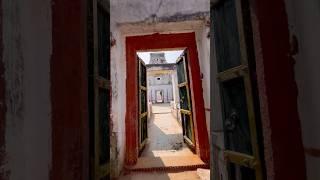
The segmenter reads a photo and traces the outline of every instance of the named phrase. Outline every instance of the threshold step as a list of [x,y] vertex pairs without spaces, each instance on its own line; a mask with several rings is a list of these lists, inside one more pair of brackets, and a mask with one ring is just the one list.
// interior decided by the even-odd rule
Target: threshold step
[[145,172],[154,171],[184,171],[195,170],[199,168],[209,169],[209,165],[205,163],[196,155],[191,155],[193,156],[176,156],[154,157],[142,157],[138,158],[137,164],[133,166],[127,166],[124,168],[128,171],[141,171]]

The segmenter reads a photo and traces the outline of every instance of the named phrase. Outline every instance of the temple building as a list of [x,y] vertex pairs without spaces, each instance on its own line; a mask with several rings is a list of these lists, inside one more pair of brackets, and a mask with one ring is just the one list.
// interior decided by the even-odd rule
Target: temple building
[[174,63],[167,63],[166,59],[165,58],[164,53],[151,53],[150,56],[150,63],[145,66],[147,66],[148,98],[149,102],[156,103],[170,103],[170,102],[175,100],[174,90],[174,86],[177,86],[177,84],[173,84],[174,80],[172,79],[176,77],[176,67]]

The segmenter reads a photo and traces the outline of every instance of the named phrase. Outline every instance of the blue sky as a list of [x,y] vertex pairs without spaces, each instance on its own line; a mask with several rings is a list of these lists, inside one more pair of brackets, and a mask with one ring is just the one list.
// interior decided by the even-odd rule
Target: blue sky
[[150,53],[163,53],[161,52],[165,53],[165,57],[168,63],[175,63],[177,59],[181,54],[184,51],[182,50],[177,50],[173,51],[165,51],[149,52],[139,52],[137,53],[140,58],[147,64],[149,64],[150,57]]

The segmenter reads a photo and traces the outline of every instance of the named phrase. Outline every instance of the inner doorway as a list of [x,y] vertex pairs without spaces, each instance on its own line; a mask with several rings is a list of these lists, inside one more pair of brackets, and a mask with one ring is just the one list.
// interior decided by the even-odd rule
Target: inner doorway
[[[163,94],[161,90],[157,90],[156,93],[156,102],[159,103],[163,103],[163,95],[161,94]],[[159,80],[160,80],[160,79],[159,78]]]
[[[139,65],[139,106],[139,147],[139,153],[140,157],[153,157],[176,156],[187,156],[194,155],[194,145],[195,143],[193,123],[190,117],[192,114],[189,88],[188,83],[188,74],[185,61],[186,51],[182,50],[176,51],[138,52],[137,54]],[[145,112],[149,112],[147,117]]]
[[[132,74],[138,74],[138,68],[131,68],[134,67],[138,67],[139,61],[136,53],[140,51],[155,51],[167,49],[187,49],[188,64],[187,65],[190,77],[190,97],[192,109],[193,110],[191,116],[194,123],[194,128],[195,150],[196,156],[206,163],[209,162],[209,156],[210,152],[209,148],[208,133],[206,125],[205,111],[202,88],[201,75],[194,32],[189,33],[167,34],[157,34],[138,36],[134,36],[126,37],[126,65],[127,69],[126,88],[126,145],[126,153],[125,158],[126,166],[132,166],[137,164],[139,153],[139,129],[138,131],[139,123],[139,93],[138,84],[139,82],[137,76],[132,76]],[[163,96],[164,100],[166,99],[165,93]]]

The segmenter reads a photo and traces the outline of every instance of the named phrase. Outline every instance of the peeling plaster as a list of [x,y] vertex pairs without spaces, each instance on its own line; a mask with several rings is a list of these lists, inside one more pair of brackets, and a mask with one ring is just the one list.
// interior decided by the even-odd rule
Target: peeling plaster
[[24,180],[43,179],[49,179],[49,174],[51,154],[51,145],[49,87],[49,65],[51,53],[51,7],[50,0],[35,0],[32,4],[25,2],[14,0],[9,1],[2,1],[3,13],[3,60],[5,71],[6,93],[6,102],[7,110],[6,114],[5,149],[7,153],[6,165],[4,167],[5,171],[9,172],[8,178],[14,180],[26,179]]

